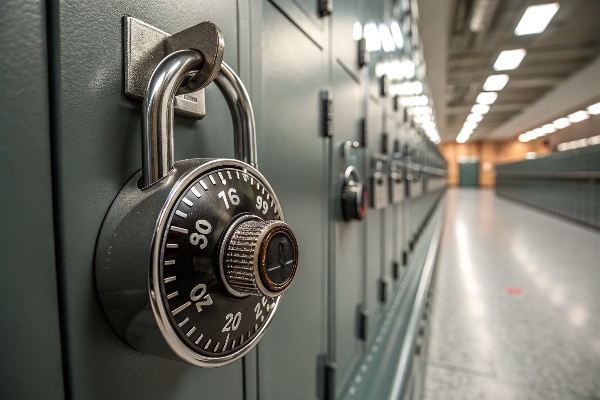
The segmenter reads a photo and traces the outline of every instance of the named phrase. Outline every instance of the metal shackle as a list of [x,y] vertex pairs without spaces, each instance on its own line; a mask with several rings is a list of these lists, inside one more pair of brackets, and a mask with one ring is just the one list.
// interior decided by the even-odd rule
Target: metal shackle
[[[150,186],[166,176],[173,167],[174,161],[173,123],[174,114],[173,104],[176,93],[185,78],[202,67],[204,59],[201,53],[195,50],[182,50],[170,54],[161,61],[155,69],[149,82],[143,103],[142,124],[142,189]],[[241,80],[229,66],[222,61],[220,70],[214,81],[224,96],[229,107],[233,122],[234,134],[234,152],[235,158],[257,168],[256,128],[252,107],[249,96]]]

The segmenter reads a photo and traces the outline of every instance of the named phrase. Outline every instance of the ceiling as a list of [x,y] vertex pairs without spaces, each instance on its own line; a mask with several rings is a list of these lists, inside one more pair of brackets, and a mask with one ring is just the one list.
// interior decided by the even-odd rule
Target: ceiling
[[[597,19],[600,14],[600,0],[558,0],[560,8],[544,32],[536,35],[516,36],[514,30],[528,5],[547,3],[551,1],[513,0],[448,0],[449,6],[440,8],[440,0],[419,0],[421,21],[428,22],[429,26],[421,28],[427,66],[436,65],[437,69],[444,68],[445,80],[434,83],[432,88],[436,109],[442,140],[454,140],[489,75],[500,73],[508,73],[510,80],[475,131],[471,139],[486,139],[489,133],[499,129],[600,55],[600,24]],[[495,72],[492,67],[500,51],[524,48],[527,54],[518,68],[510,71]],[[469,27],[474,10],[483,6],[481,29],[477,32],[472,32]],[[447,51],[439,51],[439,42],[447,43]],[[511,137],[523,132],[504,129]],[[499,134],[489,138],[498,139]],[[436,49],[428,52],[428,47]]]

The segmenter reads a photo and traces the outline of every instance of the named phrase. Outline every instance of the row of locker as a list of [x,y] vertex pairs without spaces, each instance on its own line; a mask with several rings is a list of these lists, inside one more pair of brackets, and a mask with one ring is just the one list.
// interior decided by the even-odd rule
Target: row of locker
[[[331,14],[323,17],[316,0],[134,1],[122,4],[106,1],[9,1],[5,6],[1,65],[6,84],[1,96],[4,131],[1,162],[10,190],[1,199],[9,232],[3,230],[2,252],[6,255],[1,286],[4,321],[1,326],[3,376],[0,391],[1,398],[225,398],[266,399],[341,396],[359,363],[411,261],[411,250],[427,244],[424,222],[436,207],[445,186],[445,162],[434,144],[412,125],[408,114],[392,97],[382,95],[375,65],[390,55],[373,52],[369,66],[358,65],[358,45],[352,34],[356,22],[389,22],[400,9],[403,24],[416,37],[416,20],[409,18],[415,3],[359,0],[334,2]],[[123,95],[123,15],[131,15],[166,32],[177,32],[207,19],[218,25],[225,36],[225,61],[238,73],[250,93],[257,123],[259,168],[277,192],[287,221],[298,237],[300,264],[296,282],[284,296],[274,321],[259,345],[242,360],[217,369],[201,369],[137,352],[121,341],[110,326],[99,302],[94,279],[94,252],[100,228],[108,209],[122,187],[140,169],[140,103]],[[175,158],[233,157],[229,111],[213,84],[205,89],[207,114],[202,121],[175,117]],[[371,196],[365,204],[370,205],[362,221],[345,221],[342,210],[342,188],[347,167],[354,167]],[[331,136],[324,132],[323,91],[331,92]],[[24,300],[24,293],[35,293],[35,300]]]

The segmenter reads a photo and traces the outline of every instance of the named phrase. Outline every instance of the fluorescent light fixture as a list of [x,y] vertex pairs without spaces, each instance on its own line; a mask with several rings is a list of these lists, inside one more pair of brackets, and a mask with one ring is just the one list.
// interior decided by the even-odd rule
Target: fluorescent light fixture
[[403,36],[399,25],[397,21],[393,21],[391,25],[391,33],[395,43],[396,47],[399,49],[403,48],[404,42]]
[[407,106],[424,106],[428,104],[429,100],[427,96],[425,95],[418,95],[420,96],[415,96],[401,97],[400,101],[402,105]]
[[516,49],[514,50],[505,50],[500,53],[498,57],[493,66],[494,71],[514,70],[519,66],[526,54],[526,49]]
[[364,26],[364,36],[366,40],[366,47],[369,52],[377,51],[381,49],[381,43],[377,26],[373,23],[369,23]]
[[393,95],[417,95],[423,93],[423,85],[419,80],[414,82],[405,82],[398,84],[392,85],[390,88],[390,93]]
[[459,134],[456,139],[456,142],[459,143],[464,143],[469,140],[470,136],[471,135],[463,135]]
[[537,128],[531,131],[531,136],[534,138],[538,138],[544,136],[545,134],[544,130],[540,127]]
[[423,115],[421,116],[415,116],[414,121],[419,124],[424,124],[428,122],[431,122],[431,116],[429,115]]
[[467,128],[472,129],[474,130],[478,125],[480,123],[473,121],[465,121],[463,125],[463,128]]
[[572,123],[576,123],[584,120],[589,118],[589,114],[586,111],[582,110],[576,112],[569,115],[568,116],[569,121]]
[[563,151],[567,150],[567,148],[566,143],[562,143],[557,146],[558,151]]
[[568,118],[564,117],[565,118],[560,118],[554,121],[553,120],[553,125],[558,129],[562,129],[567,127],[571,125],[571,123]]
[[552,124],[545,124],[540,128],[543,133],[545,134],[549,134],[557,131],[557,128]]
[[587,108],[587,112],[591,115],[596,115],[600,114],[600,102],[592,105],[591,105]]
[[490,109],[490,106],[488,105],[480,104],[476,104],[472,107],[471,112],[471,113],[475,114],[484,115],[488,113]]
[[423,129],[429,130],[437,128],[435,122],[428,122],[421,125],[425,128]]
[[409,79],[413,78],[415,75],[415,67],[414,63],[410,60],[406,60],[402,62],[402,69],[404,77],[404,78]]
[[395,50],[395,43],[391,33],[389,29],[386,25],[380,23],[379,28],[379,34],[381,42],[382,47],[385,52],[391,52]]
[[476,103],[490,105],[494,103],[498,96],[498,92],[482,92],[477,96],[476,101]]
[[479,114],[469,114],[466,120],[466,121],[470,121],[479,122],[483,119],[483,115]]
[[416,116],[427,115],[431,115],[432,113],[432,111],[430,107],[424,106],[420,106],[422,107],[414,107],[412,110],[412,114]]
[[353,39],[356,41],[361,40],[363,36],[363,32],[361,23],[357,21],[356,21],[353,26]]
[[560,7],[558,3],[550,3],[548,4],[541,4],[527,7],[514,32],[518,36],[534,34],[538,34],[544,31]]
[[588,145],[595,145],[600,144],[600,135],[596,135],[598,136],[594,136],[587,139]]
[[509,80],[509,76],[506,74],[500,74],[498,75],[492,75],[487,78],[484,84],[483,89],[485,91],[498,91],[503,89]]
[[527,134],[525,133],[520,135],[519,134],[518,139],[519,141],[525,143],[525,142],[529,142],[531,140]]

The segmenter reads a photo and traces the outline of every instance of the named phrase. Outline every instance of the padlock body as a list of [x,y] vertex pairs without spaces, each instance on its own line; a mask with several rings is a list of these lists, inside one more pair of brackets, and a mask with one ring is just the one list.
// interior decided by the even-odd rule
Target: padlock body
[[389,195],[388,182],[389,180],[388,175],[380,171],[375,171],[371,177],[371,202],[372,208],[379,210],[385,208],[388,204]]
[[[96,250],[95,274],[98,292],[104,311],[118,335],[131,346],[142,352],[177,360],[183,360],[197,366],[211,367],[224,365],[241,357],[253,347],[264,333],[277,308],[280,297],[265,300],[259,296],[236,298],[230,295],[224,287],[220,276],[218,252],[222,234],[229,222],[241,214],[254,214],[266,219],[283,219],[278,201],[268,183],[256,169],[240,161],[225,159],[190,159],[176,162],[172,171],[164,178],[144,190],[139,189],[140,172],[130,179],[113,203],[103,223]],[[257,197],[268,195],[269,203],[259,209],[256,205]],[[193,201],[194,205],[186,208]]]

